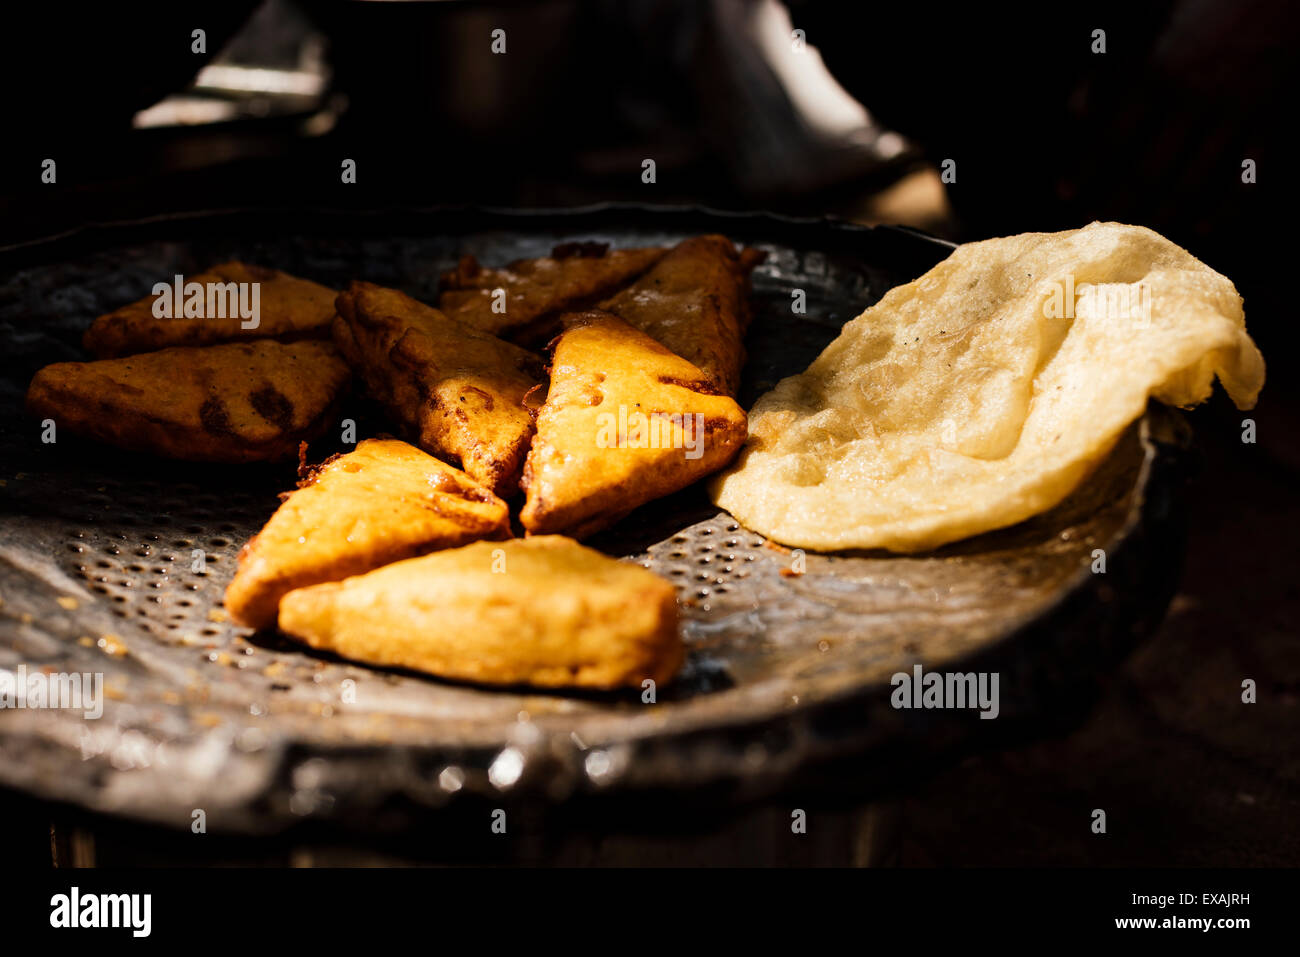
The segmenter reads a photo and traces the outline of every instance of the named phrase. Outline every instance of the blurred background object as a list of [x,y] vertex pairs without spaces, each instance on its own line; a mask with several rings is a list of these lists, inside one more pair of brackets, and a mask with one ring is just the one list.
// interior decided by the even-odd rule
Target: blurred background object
[[[607,200],[703,203],[909,222],[962,238],[1112,218],[1145,223],[1187,243],[1230,227],[1257,227],[1268,204],[1240,176],[1246,159],[1280,185],[1278,146],[1295,81],[1300,11],[1278,0],[1163,0],[1138,6],[1107,0],[1080,8],[935,6],[763,0],[252,0],[178,7],[150,1],[80,11],[64,25],[64,11],[41,5],[26,26],[5,31],[0,65],[14,95],[4,194],[11,237],[34,225],[19,198],[40,193],[40,160],[61,157],[60,184],[87,192],[111,191],[124,208],[133,189],[143,208],[232,202],[569,204]],[[356,189],[339,189],[338,161],[358,160]],[[646,158],[657,164],[653,189],[640,176]]]
[[[314,29],[300,9],[283,0],[270,0],[261,4],[240,31],[221,51],[215,62],[203,66],[184,90],[171,94],[133,116],[134,129],[160,129],[209,126],[262,119],[309,118],[326,109],[330,73],[324,58],[326,39]],[[326,132],[333,124],[319,119],[301,133]],[[336,113],[343,106],[340,98],[333,98]]]
[[[881,125],[832,77],[814,46],[778,0],[546,0],[484,3],[467,0],[269,0],[182,12],[138,4],[139,34],[105,18],[76,43],[55,85],[32,88],[21,104],[19,148],[4,157],[11,170],[0,190],[5,216],[0,238],[13,239],[90,219],[247,203],[570,205],[613,200],[777,208],[789,211],[871,213],[883,191],[923,166],[920,155],[906,139]],[[3,68],[14,85],[38,73],[51,50],[11,32]],[[39,165],[48,156],[59,161],[59,184],[80,194],[64,223],[52,223]],[[884,206],[942,231],[946,207],[941,190],[912,190],[909,202]],[[358,161],[356,189],[340,190],[339,165],[343,157]],[[55,36],[54,15],[38,12],[46,21],[20,36]],[[206,29],[206,53],[194,52],[192,33]],[[647,158],[657,166],[653,185],[641,181]]]

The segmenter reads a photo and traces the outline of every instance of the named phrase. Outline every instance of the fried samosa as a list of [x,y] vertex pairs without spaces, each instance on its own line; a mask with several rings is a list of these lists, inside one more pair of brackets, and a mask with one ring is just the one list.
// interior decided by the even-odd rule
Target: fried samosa
[[[167,295],[174,317],[155,316],[155,304],[159,297],[152,295],[96,318],[83,337],[83,346],[99,358],[111,358],[175,346],[195,346],[272,337],[284,341],[306,338],[329,338],[336,291],[316,283],[265,267],[233,261],[215,266],[202,273],[184,277],[183,289],[196,282],[202,287],[201,304],[193,308],[202,315],[187,315],[185,304],[189,294],[174,295],[170,281]],[[253,284],[257,284],[255,318],[247,317]],[[240,294],[239,284],[246,284],[247,297]]]
[[472,256],[463,256],[456,269],[442,275],[439,308],[448,315],[481,330],[505,338],[518,338],[530,341],[544,340],[551,323],[560,313],[582,309],[611,294],[646,271],[665,255],[666,249],[657,247],[610,250],[607,244],[592,242],[572,242],[556,246],[549,257],[516,261],[500,269],[485,268]]
[[329,425],[351,375],[346,364],[329,341],[307,340],[288,344],[267,339],[203,347],[177,347],[115,359],[54,364],[39,370],[28,389],[27,408],[35,417],[53,420],[57,428],[128,449],[191,461],[244,462],[293,458],[300,442],[317,436]]
[[749,300],[749,277],[753,268],[766,257],[764,252],[749,248],[738,252],[730,240],[721,235],[706,235],[683,240],[637,281],[597,306],[645,333],[699,368],[724,395],[736,396],[745,355],[743,340],[751,319]]
[[516,492],[519,475],[533,429],[532,416],[523,403],[528,393],[540,384],[543,371],[537,355],[458,322],[400,292],[364,282],[354,282],[338,297],[333,339],[362,380],[370,396],[381,404],[420,447],[451,462],[501,496]]
[[675,590],[670,583],[640,566],[613,559],[557,535],[496,543],[483,542],[402,561],[358,577],[288,592],[280,604],[279,629],[311,646],[372,665],[409,668],[446,678],[484,684],[607,689],[670,681],[684,660]]
[[522,483],[527,496],[520,519],[529,533],[564,532],[580,539],[610,525],[639,505],[678,490],[728,464],[746,437],[746,414],[732,398],[722,395],[697,367],[615,317],[594,311],[566,318],[567,329],[555,342],[549,393],[537,417],[537,432],[527,459]]
[[306,470],[297,490],[289,493],[263,529],[246,544],[240,553],[238,570],[225,592],[225,605],[235,622],[260,629],[274,626],[281,597],[293,589],[356,575],[407,558],[484,539],[500,540],[511,537],[507,504],[462,472],[398,439],[364,439],[354,450]]

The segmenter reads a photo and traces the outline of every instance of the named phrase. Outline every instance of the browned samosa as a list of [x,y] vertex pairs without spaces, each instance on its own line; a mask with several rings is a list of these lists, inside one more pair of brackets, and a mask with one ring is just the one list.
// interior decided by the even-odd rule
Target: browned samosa
[[616,560],[561,536],[541,536],[500,543],[482,542],[398,562],[357,577],[295,590],[281,600],[279,629],[313,647],[372,665],[409,668],[446,678],[492,685],[529,685],[546,688],[641,688],[647,679],[663,684],[671,680],[685,659],[675,589],[671,583],[633,563]]
[[730,240],[721,235],[706,235],[687,239],[671,249],[653,268],[631,285],[599,304],[600,309],[613,314],[694,364],[726,395],[736,395],[745,358],[743,339],[750,323],[749,274],[766,254],[750,247],[738,252]]
[[178,347],[113,359],[52,364],[39,371],[28,388],[27,407],[34,416],[53,420],[58,428],[121,447],[191,461],[242,462],[293,458],[301,441],[316,437],[329,425],[350,377],[347,366],[329,341],[307,340],[286,344],[263,338],[252,342],[198,347]]
[[[217,265],[201,273],[185,276],[179,297],[169,276],[166,295],[171,315],[155,315],[158,295],[149,296],[97,318],[82,338],[84,347],[99,358],[110,358],[174,346],[194,346],[267,337],[288,341],[305,338],[329,338],[336,292],[322,285],[269,268],[235,261]],[[198,284],[197,298],[183,291],[192,284]]]
[[497,336],[534,342],[541,341],[554,329],[559,313],[586,308],[632,281],[665,255],[666,249],[658,247],[611,250],[606,243],[572,242],[556,246],[549,257],[515,261],[502,268],[485,268],[472,256],[463,256],[456,269],[442,275],[439,307],[450,316]]
[[641,504],[676,491],[728,464],[746,439],[746,414],[734,400],[722,394],[695,366],[615,317],[597,311],[565,318],[567,329],[555,343],[549,392],[537,418],[537,429],[522,479],[527,498],[520,519],[530,534],[561,532],[580,539],[611,524]]
[[533,418],[523,403],[527,394],[541,383],[543,372],[539,356],[447,317],[443,313],[400,292],[364,282],[353,282],[337,299],[338,316],[333,327],[335,343],[361,379],[372,398],[381,403],[418,446],[462,468],[470,476],[504,497],[514,493],[533,429]]
[[332,458],[306,472],[295,491],[289,493],[264,527],[241,551],[238,570],[225,592],[225,605],[235,622],[264,629],[274,625],[281,597],[293,589],[357,575],[398,560],[483,539],[500,540],[511,537],[507,504],[461,471],[400,440],[379,438],[363,440],[353,451]]

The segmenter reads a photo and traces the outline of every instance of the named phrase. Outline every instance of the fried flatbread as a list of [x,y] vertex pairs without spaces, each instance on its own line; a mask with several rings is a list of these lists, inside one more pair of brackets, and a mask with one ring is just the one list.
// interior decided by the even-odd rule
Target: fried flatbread
[[446,317],[439,311],[397,291],[363,282],[354,282],[338,297],[334,336],[336,344],[363,381],[371,397],[384,406],[418,446],[459,466],[469,475],[503,497],[514,493],[533,428],[532,416],[524,406],[525,396],[541,382],[542,370],[539,356]]
[[713,482],[714,501],[748,527],[789,546],[827,550],[881,548],[902,552],[920,551],[1017,523],[1056,506],[1084,481],[1153,398],[1184,408],[1208,399],[1216,375],[1239,408],[1251,408],[1265,379],[1264,361],[1246,330],[1241,298],[1230,281],[1151,229],[1114,223],[1093,223],[1085,228],[1055,233],[1031,233],[963,245],[919,279],[893,289],[845,328],[804,372],[783,380],[754,404],[750,440],[733,468]]
[[373,665],[404,667],[446,678],[486,684],[608,689],[670,680],[683,662],[675,590],[670,583],[637,565],[612,559],[563,537],[550,536],[496,543],[481,542],[399,562],[355,578],[291,591],[280,602],[279,629],[311,646]]
[[[111,358],[175,346],[194,346],[261,338],[275,338],[286,341],[304,338],[328,338],[334,310],[335,290],[273,269],[234,261],[218,265],[202,273],[184,277],[186,285],[197,282],[205,287],[203,317],[183,317],[180,304],[174,304],[175,318],[161,318],[154,315],[155,296],[149,296],[97,318],[82,338],[84,347],[99,358]],[[256,327],[242,328],[247,321],[226,295],[233,290],[216,288],[231,283],[258,283],[259,304]],[[210,304],[206,293],[210,283],[214,291]]]
[[721,235],[706,235],[685,240],[670,250],[656,265],[632,285],[599,304],[599,309],[612,313],[697,366],[725,395],[736,396],[745,357],[743,340],[750,322],[749,273],[766,256],[762,251],[747,248],[738,253],[731,241]]
[[[504,338],[516,338],[530,342],[543,341],[560,313],[587,308],[640,275],[665,255],[666,249],[657,247],[610,250],[606,243],[576,242],[555,246],[550,257],[516,261],[500,269],[482,267],[473,256],[463,256],[456,269],[442,275],[439,307],[446,314],[479,329]],[[504,299],[494,294],[497,289],[504,290]]]
[[347,366],[329,341],[307,340],[288,344],[267,339],[203,347],[176,347],[117,359],[53,364],[39,371],[28,388],[27,408],[35,417],[53,419],[57,428],[124,448],[192,461],[244,462],[293,458],[301,441],[318,436],[329,424],[350,377]]
[[697,367],[615,317],[595,311],[565,318],[568,327],[555,343],[549,392],[537,418],[537,433],[527,458],[522,485],[527,495],[520,519],[529,533],[563,532],[581,538],[609,525],[640,505],[684,487],[728,464],[746,438],[746,415],[735,401],[719,392]]
[[457,547],[481,539],[503,539],[511,537],[507,504],[464,473],[397,439],[366,439],[350,451],[307,471],[297,490],[283,496],[284,501],[264,527],[241,551],[238,570],[225,592],[225,605],[235,622],[260,629],[274,626],[281,596],[296,588],[358,575],[390,563],[440,549]]

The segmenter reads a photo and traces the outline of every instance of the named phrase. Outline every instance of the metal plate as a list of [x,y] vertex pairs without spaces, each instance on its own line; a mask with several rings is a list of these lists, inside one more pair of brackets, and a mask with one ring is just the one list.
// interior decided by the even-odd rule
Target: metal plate
[[[642,508],[592,544],[650,567],[677,585],[686,618],[687,668],[653,705],[633,695],[569,695],[483,689],[352,664],[230,625],[220,604],[240,546],[268,517],[293,479],[291,467],[213,467],[137,457],[65,436],[48,446],[20,406],[29,376],[47,362],[80,358],[79,334],[95,315],[143,295],[156,280],[236,256],[338,286],[358,276],[432,300],[438,274],[465,251],[489,263],[545,253],[558,241],[586,238],[637,246],[715,230],[770,251],[754,278],[756,312],[742,402],[807,364],[847,319],[946,255],[949,247],[908,232],[707,211],[606,207],[562,214],[491,211],[228,213],[90,229],[51,242],[1,251],[0,332],[6,347],[0,505],[0,668],[104,673],[108,700],[98,721],[68,710],[0,710],[0,783],[88,808],[185,826],[200,806],[214,828],[259,832],[308,818],[368,829],[406,826],[414,815],[467,800],[554,802],[582,796],[662,794],[730,801],[772,792],[827,767],[850,768],[856,786],[884,783],[902,753],[911,763],[1042,722],[1053,701],[1075,700],[1160,616],[1176,575],[1179,420],[1153,410],[1077,495],[1035,521],[918,557],[807,555],[805,575],[788,576],[791,558],[711,506],[699,486]],[[981,722],[973,712],[908,712],[889,707],[889,678],[917,664],[999,672],[1001,717]],[[794,289],[806,291],[807,315],[791,312]],[[1106,575],[1091,572],[1097,548],[1107,552]],[[344,410],[367,427],[366,408]],[[322,441],[312,457],[335,451]]]

